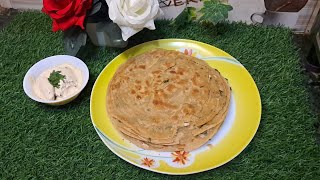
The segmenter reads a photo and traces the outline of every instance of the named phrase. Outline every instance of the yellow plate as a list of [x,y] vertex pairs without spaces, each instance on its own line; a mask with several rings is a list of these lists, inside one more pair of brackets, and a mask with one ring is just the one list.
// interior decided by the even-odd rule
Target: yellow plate
[[[100,74],[95,83],[91,94],[90,109],[92,122],[99,136],[109,149],[117,155],[128,162],[139,167],[156,172],[175,175],[190,174],[205,171],[215,168],[224,164],[236,157],[249,143],[254,136],[258,128],[261,115],[261,102],[258,90],[254,81],[248,71],[237,60],[227,53],[213,46],[196,41],[180,39],[163,39],[149,42],[136,46],[120,54],[107,65]],[[180,51],[189,55],[195,56],[206,61],[209,65],[219,70],[224,77],[227,78],[232,89],[232,93],[230,105],[226,119],[216,135],[208,142],[197,150],[189,152],[180,151],[176,152],[158,152],[141,149],[125,140],[117,133],[108,117],[106,110],[106,101],[107,87],[117,68],[129,58],[150,50],[156,48],[161,48]]]

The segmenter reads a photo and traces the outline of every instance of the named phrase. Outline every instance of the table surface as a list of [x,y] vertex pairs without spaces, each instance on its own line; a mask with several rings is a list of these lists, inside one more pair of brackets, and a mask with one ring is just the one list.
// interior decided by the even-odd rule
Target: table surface
[[24,12],[18,14],[15,18],[4,30],[0,31],[0,105],[0,179],[25,179],[34,177],[42,179],[46,178],[63,179],[67,178],[82,179],[96,178],[101,179],[172,179],[194,178],[205,179],[243,179],[254,178],[258,179],[277,178],[312,178],[320,176],[320,149],[315,140],[315,128],[313,124],[316,120],[310,107],[305,77],[301,71],[298,54],[298,50],[293,43],[291,33],[288,29],[257,26],[250,26],[240,23],[234,24],[220,24],[216,26],[206,26],[195,24],[179,29],[168,25],[169,21],[160,21],[156,23],[157,31],[145,30],[130,39],[128,48],[146,41],[165,38],[176,38],[191,39],[208,43],[224,50],[239,60],[248,70],[255,80],[260,92],[263,107],[261,123],[257,133],[253,140],[245,150],[233,160],[219,168],[198,174],[183,176],[168,176],[147,171],[134,166],[126,162],[115,155],[105,146],[96,133],[91,123],[89,106],[91,90],[96,78],[109,61],[125,49],[97,48],[89,44],[82,52],[80,57],[88,66],[90,73],[90,79],[88,85],[77,99],[70,104],[60,107],[52,107],[37,103],[28,98],[23,92],[22,83],[23,78],[28,69],[39,60],[51,55],[64,54],[61,32],[55,33],[51,32],[51,20],[46,16],[38,12]]

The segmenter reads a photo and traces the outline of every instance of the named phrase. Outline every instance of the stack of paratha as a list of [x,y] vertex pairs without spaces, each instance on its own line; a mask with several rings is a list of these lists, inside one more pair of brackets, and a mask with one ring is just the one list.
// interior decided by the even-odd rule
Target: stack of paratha
[[217,70],[210,67],[206,62],[179,52],[170,50],[156,49],[132,58],[119,67],[112,79],[109,85],[107,95],[107,111],[116,129],[127,139],[139,147],[152,150],[161,151],[176,151],[181,150],[190,151],[199,147],[211,139],[220,127],[226,116],[230,100],[230,88],[225,78],[221,76]]

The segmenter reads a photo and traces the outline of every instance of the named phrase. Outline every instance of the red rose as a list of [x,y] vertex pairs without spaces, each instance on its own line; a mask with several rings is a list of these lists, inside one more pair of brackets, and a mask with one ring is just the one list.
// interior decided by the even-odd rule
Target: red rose
[[53,31],[55,32],[59,30],[60,28],[63,32],[64,31],[73,26],[80,26],[83,30],[84,28],[84,22],[86,15],[87,10],[91,8],[92,4],[92,0],[43,0],[43,6],[42,11],[45,13],[50,16],[53,21]]

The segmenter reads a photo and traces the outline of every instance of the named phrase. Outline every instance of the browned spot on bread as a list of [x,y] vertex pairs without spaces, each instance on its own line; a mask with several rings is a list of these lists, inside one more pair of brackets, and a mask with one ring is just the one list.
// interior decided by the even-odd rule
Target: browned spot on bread
[[145,69],[147,67],[144,65],[139,65],[138,68]]
[[182,111],[183,113],[188,114],[194,114],[195,112],[195,107],[193,105],[189,104],[183,108]]
[[174,120],[178,120],[178,116],[177,115],[173,115],[175,116],[172,116],[173,121]]
[[220,95],[223,96],[224,94],[225,93],[221,90],[219,90]]
[[153,100],[153,104],[157,106],[158,105],[162,104],[162,102],[157,100]]
[[156,70],[151,72],[153,73],[151,74],[158,74],[162,71],[160,70]]
[[166,103],[163,105],[167,108],[172,109],[177,109],[177,107],[178,106],[174,105],[168,103]]
[[176,89],[175,85],[171,84],[169,84],[166,88],[169,92],[173,92],[174,89]]
[[182,85],[186,84],[188,81],[186,80],[181,80],[177,82],[177,84]]
[[192,91],[192,95],[198,94],[199,92],[199,90],[197,89],[193,89]]
[[162,90],[158,90],[160,91],[157,91],[155,98],[166,98],[169,96]]
[[117,83],[112,86],[113,91],[115,89],[119,89],[120,87],[120,82]]
[[193,84],[193,85],[197,85],[196,77],[194,75],[191,79],[191,80]]
[[184,74],[185,69],[178,67],[177,72],[177,74],[182,75]]
[[137,85],[134,87],[138,90],[141,90],[142,86],[141,88],[141,85]]
[[150,80],[146,80],[146,85],[149,86],[151,85],[149,81]]
[[154,99],[152,103],[158,108],[161,109],[166,109],[167,108],[172,109],[176,109],[177,107],[177,106],[164,102],[160,100]]
[[145,91],[143,92],[140,93],[144,95],[149,95],[149,91]]
[[175,65],[175,63],[173,62],[165,62],[164,65],[166,68],[169,68]]

